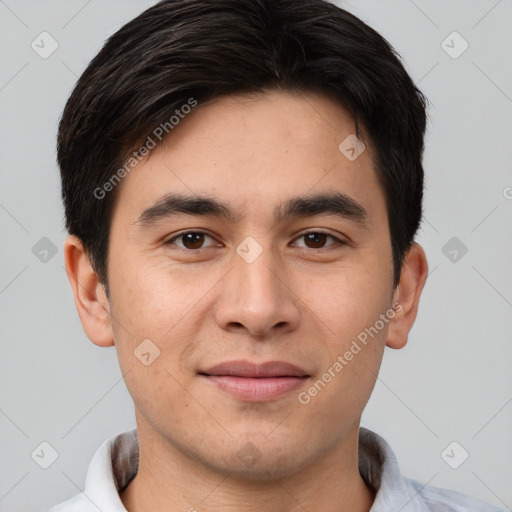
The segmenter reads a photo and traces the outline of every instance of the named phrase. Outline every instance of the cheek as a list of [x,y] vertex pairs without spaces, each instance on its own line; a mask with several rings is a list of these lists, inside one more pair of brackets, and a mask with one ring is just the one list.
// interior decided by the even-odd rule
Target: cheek
[[112,290],[116,292],[113,301],[115,305],[115,314],[120,322],[124,322],[128,331],[135,337],[150,337],[160,338],[167,332],[185,315],[189,303],[193,298],[188,287],[183,288],[183,283],[179,282],[172,271],[161,264],[153,265],[151,261],[140,261],[135,259],[113,274]]
[[[148,372],[137,357],[149,353],[146,359],[156,359],[152,366],[165,368],[184,383],[190,372],[190,363],[187,354],[194,351],[198,342],[197,333],[204,318],[204,298],[212,287],[212,276],[199,278],[191,276],[190,270],[180,272],[158,263],[150,266],[146,263],[127,267],[112,274],[112,322],[119,360],[123,372],[131,370],[143,379]],[[152,373],[156,387],[161,379],[169,378],[169,373]],[[149,386],[150,382],[144,382],[144,386]]]
[[301,294],[305,302],[316,314],[328,330],[330,337],[343,344],[350,338],[358,335],[362,330],[373,325],[380,315],[390,307],[392,294],[392,277],[389,273],[389,269],[377,261],[364,261],[362,257],[358,264],[330,271],[328,275],[319,275],[314,278],[309,277],[301,286]]
[[[113,326],[116,349],[120,367],[128,390],[137,408],[143,412],[145,417],[157,422],[172,409],[177,414],[188,407],[187,396],[184,390],[190,384],[190,372],[185,368],[183,354],[195,343],[190,323],[185,321],[189,304],[170,292],[166,282],[148,279],[130,274],[135,278],[130,283],[126,280],[118,285],[117,300],[113,305]],[[176,404],[180,404],[179,411]]]
[[387,331],[394,314],[391,305],[392,281],[386,277],[384,266],[376,260],[373,266],[362,263],[360,269],[352,267],[333,275],[331,279],[320,279],[317,287],[312,281],[308,285],[308,306],[315,313],[315,317],[322,320],[317,323],[319,328],[327,327],[323,342],[325,351],[320,372],[304,399],[304,403],[310,399],[319,414],[324,416],[325,421],[335,417],[339,419],[347,414],[347,410],[361,410],[371,394],[381,362],[386,341]]
[[358,418],[365,406],[373,390],[380,366],[385,345],[385,329],[372,338],[370,337],[363,343],[355,337],[340,338],[328,346],[329,356],[328,361],[318,375],[314,376],[309,387],[298,397],[300,404],[310,409],[308,414],[316,419],[317,423],[325,427],[354,421]]

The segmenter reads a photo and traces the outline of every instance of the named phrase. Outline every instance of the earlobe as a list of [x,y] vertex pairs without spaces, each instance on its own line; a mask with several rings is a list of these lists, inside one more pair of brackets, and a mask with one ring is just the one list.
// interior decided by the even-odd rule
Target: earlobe
[[80,240],[75,236],[69,235],[64,244],[64,253],[66,270],[74,296],[75,304],[85,332],[89,339],[96,345],[105,347],[114,345],[114,341],[110,316],[110,307],[103,286],[100,282],[92,266]]
[[395,316],[390,323],[388,330],[386,345],[391,348],[398,349],[403,348],[406,344],[408,339],[408,335],[413,325],[417,315],[420,297],[428,274],[428,265],[423,248],[418,243],[413,243],[406,255],[403,262],[399,285],[398,285],[393,297],[393,305],[396,304],[395,311]]

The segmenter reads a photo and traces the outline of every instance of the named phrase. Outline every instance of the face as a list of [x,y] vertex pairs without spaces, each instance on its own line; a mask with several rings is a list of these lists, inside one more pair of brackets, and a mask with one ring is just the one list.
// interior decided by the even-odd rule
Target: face
[[[139,427],[164,440],[169,449],[185,454],[209,467],[240,474],[288,475],[327,453],[334,453],[345,435],[357,427],[363,409],[374,386],[388,331],[394,321],[392,255],[384,194],[373,168],[369,144],[356,160],[350,146],[341,152],[339,145],[356,131],[351,118],[341,106],[324,96],[272,92],[255,96],[231,96],[200,106],[180,122],[165,145],[152,151],[120,184],[112,218],[109,256],[110,318],[120,365],[135,406]],[[172,194],[181,196],[181,201],[164,199]]]

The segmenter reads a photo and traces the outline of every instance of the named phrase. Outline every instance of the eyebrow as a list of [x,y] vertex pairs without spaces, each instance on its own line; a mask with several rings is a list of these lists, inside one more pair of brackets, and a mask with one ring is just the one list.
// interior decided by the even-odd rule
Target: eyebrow
[[[337,192],[335,193],[325,193],[295,197],[288,200],[282,205],[276,206],[274,210],[274,219],[276,223],[291,217],[308,217],[318,215],[333,215],[365,227],[369,224],[368,214],[365,208],[353,199],[343,193]],[[238,222],[244,217],[236,213],[229,205],[221,202],[216,198],[205,196],[191,196],[172,193],[166,195],[153,205],[142,212],[135,223],[141,229],[145,229],[162,220],[181,214],[197,216],[213,216],[234,223]]]

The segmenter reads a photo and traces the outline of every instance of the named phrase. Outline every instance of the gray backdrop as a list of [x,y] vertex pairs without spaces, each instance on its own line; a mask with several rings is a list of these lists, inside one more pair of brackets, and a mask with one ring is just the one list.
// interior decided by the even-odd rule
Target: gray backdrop
[[[361,423],[384,436],[396,451],[403,474],[431,485],[455,489],[508,509],[512,508],[512,338],[512,167],[512,1],[360,0],[342,4],[382,33],[404,58],[407,69],[432,102],[425,159],[426,179],[425,219],[419,238],[426,250],[431,269],[418,318],[406,348],[400,351],[386,350],[382,371]],[[0,511],[38,511],[82,491],[88,463],[99,444],[108,437],[135,426],[133,404],[121,378],[114,347],[102,349],[90,343],[83,333],[63,266],[63,218],[55,153],[55,138],[58,118],[76,79],[110,34],[154,2],[147,0],[0,0],[0,50],[1,166],[0,213],[1,232],[0,301],[1,308],[0,417],[1,440]]]

